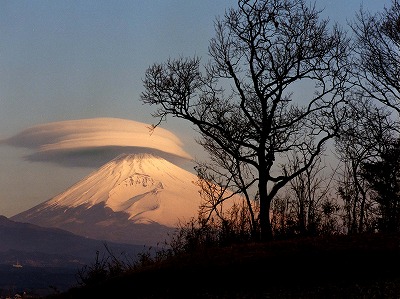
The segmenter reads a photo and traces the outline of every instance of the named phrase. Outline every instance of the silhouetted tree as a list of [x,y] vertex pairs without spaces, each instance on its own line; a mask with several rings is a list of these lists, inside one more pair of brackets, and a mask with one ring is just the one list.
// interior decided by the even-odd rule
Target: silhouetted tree
[[[349,233],[361,232],[373,229],[375,224],[377,202],[370,194],[371,183],[366,180],[364,165],[373,165],[378,161],[382,160],[388,147],[398,138],[398,114],[400,110],[399,86],[400,62],[400,6],[398,0],[393,0],[391,6],[378,13],[372,14],[361,9],[351,26],[355,35],[353,77],[355,81],[350,95],[347,100],[346,113],[346,122],[342,124],[341,130],[336,142],[339,159],[343,162],[342,175],[338,187],[338,193],[344,202],[344,221]],[[368,177],[372,178],[372,172]]]
[[[285,189],[283,195],[281,194],[274,199],[272,207],[272,214],[273,230],[277,235],[289,237],[292,236],[313,236],[332,233],[333,231],[337,232],[339,223],[335,223],[335,226],[328,227],[328,224],[333,224],[337,217],[335,213],[339,212],[335,209],[328,210],[327,207],[339,207],[336,201],[330,194],[335,170],[329,170],[330,174],[323,171],[329,166],[323,162],[322,157],[316,160],[308,169],[291,181]],[[299,167],[298,162],[302,160],[297,152],[286,166],[293,170]]]
[[387,145],[392,143],[394,138],[397,134],[397,125],[391,117],[391,113],[384,107],[377,107],[375,104],[363,91],[356,90],[348,96],[346,110],[346,121],[342,123],[340,134],[336,139],[336,149],[337,155],[342,164],[340,176],[338,180],[338,193],[343,201],[344,214],[343,217],[345,226],[348,233],[358,233],[374,229],[375,207],[375,201],[370,198],[369,187],[361,171],[363,163],[374,161],[381,155]]
[[291,210],[291,198],[289,194],[284,192],[280,192],[274,199],[271,204],[271,225],[273,233],[276,238],[284,238],[293,237],[295,233],[293,229],[295,222],[294,216]]
[[361,171],[362,176],[367,180],[373,192],[373,197],[379,205],[380,217],[378,227],[380,231],[389,232],[400,232],[400,141],[398,140],[387,147],[376,161],[365,162],[362,164]]
[[[321,158],[315,160],[313,164],[305,171],[290,182],[290,188],[293,194],[293,204],[299,233],[303,235],[317,235],[319,232],[319,222],[320,224],[322,206],[326,202],[328,198],[332,180],[332,175],[329,179],[323,174],[323,170],[328,166],[321,164]],[[298,162],[302,160],[299,156],[301,154],[296,154],[294,158],[290,163],[290,167],[294,170],[299,167]]]
[[[259,225],[256,217],[258,208],[257,202],[251,199],[247,189],[254,182],[254,178],[248,183],[249,176],[252,175],[250,171],[246,171],[245,167],[240,165],[238,160],[230,160],[230,156],[226,156],[226,159],[221,159],[217,165],[210,163],[199,163],[196,167],[197,175],[199,179],[197,183],[200,188],[200,194],[203,201],[200,207],[199,216],[207,222],[214,214],[225,222],[226,213],[224,213],[223,202],[239,194],[244,197],[244,201],[236,203],[236,206],[240,206],[245,219],[241,223],[248,223],[249,229],[245,229],[251,234],[253,240],[257,240],[259,235],[258,231]],[[225,168],[217,167],[220,165],[225,165]]]
[[361,9],[358,15],[356,21],[352,26],[357,41],[356,46],[357,60],[354,70],[358,80],[357,85],[364,90],[367,96],[377,100],[400,113],[400,2],[397,0],[393,0],[390,8],[385,8],[383,12],[372,14]]
[[[215,21],[216,36],[210,41],[209,52],[211,59],[202,72],[199,58],[185,58],[171,59],[164,63],[152,65],[145,73],[144,85],[145,89],[141,96],[142,102],[159,107],[153,116],[160,118],[156,126],[169,115],[187,120],[193,124],[200,134],[199,141],[212,156],[219,155],[227,157],[238,166],[232,174],[237,182],[241,181],[236,176],[239,170],[251,172],[247,180],[237,189],[256,190],[252,198],[258,197],[260,210],[258,215],[262,240],[273,238],[270,220],[270,205],[279,190],[310,167],[322,152],[327,141],[337,134],[341,119],[338,115],[346,87],[348,42],[341,30],[337,27],[330,28],[327,20],[320,20],[318,10],[313,6],[307,6],[303,0],[288,0],[262,1],[238,0],[238,8],[228,10],[223,18]],[[294,171],[281,166],[296,152],[303,152],[302,159]],[[220,168],[226,167],[215,159]]]
[[375,225],[376,215],[375,202],[370,198],[367,185],[364,179],[361,177],[359,169],[362,161],[356,156],[351,157],[347,157],[347,159],[343,161],[342,171],[337,190],[339,196],[343,202],[342,208],[343,212],[342,215],[344,230],[349,234],[360,233],[366,231],[373,231],[377,225]]

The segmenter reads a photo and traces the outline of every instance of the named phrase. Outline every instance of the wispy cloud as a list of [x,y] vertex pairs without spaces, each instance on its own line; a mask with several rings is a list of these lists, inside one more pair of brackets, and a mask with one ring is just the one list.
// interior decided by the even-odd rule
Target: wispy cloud
[[148,124],[130,120],[113,118],[96,118],[90,119],[72,120],[48,123],[28,128],[17,134],[0,142],[8,145],[32,149],[34,152],[25,157],[28,161],[44,161],[57,163],[66,166],[75,166],[96,167],[107,162],[122,153],[152,153],[171,160],[193,158],[182,148],[182,144],[178,137],[169,131],[159,127],[151,132]]

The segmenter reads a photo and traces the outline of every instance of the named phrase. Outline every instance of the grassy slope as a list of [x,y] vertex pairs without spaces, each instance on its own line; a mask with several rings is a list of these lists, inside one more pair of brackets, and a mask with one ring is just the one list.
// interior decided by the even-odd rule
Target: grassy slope
[[250,244],[204,250],[195,253],[172,258],[166,261],[108,281],[96,286],[72,289],[56,298],[116,298],[129,293],[128,298],[400,298],[400,235],[375,235],[342,236],[278,241],[262,244]]

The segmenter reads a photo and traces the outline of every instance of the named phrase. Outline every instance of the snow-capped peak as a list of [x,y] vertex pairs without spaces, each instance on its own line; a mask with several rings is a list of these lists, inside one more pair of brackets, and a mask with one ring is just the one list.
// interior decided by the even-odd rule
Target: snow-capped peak
[[88,208],[100,203],[104,204],[115,212],[124,212],[129,214],[129,218],[136,223],[145,223],[154,222],[171,227],[176,225],[178,221],[196,216],[200,203],[199,187],[195,184],[197,177],[193,174],[173,164],[162,158],[149,154],[125,154],[119,156],[68,189],[47,202],[46,207],[62,207],[66,209],[81,206]]
[[[155,245],[167,239],[179,225],[197,217],[202,200],[199,193],[200,189],[196,183],[197,176],[173,164],[162,158],[148,154],[125,154],[117,157],[55,197],[11,218],[16,221],[32,223],[40,226],[60,228],[86,237],[122,243]],[[226,203],[223,208],[229,208],[230,204]]]

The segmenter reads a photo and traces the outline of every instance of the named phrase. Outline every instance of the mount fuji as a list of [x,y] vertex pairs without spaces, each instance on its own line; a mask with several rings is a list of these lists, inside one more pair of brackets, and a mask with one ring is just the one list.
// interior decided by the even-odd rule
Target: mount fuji
[[183,223],[197,216],[201,200],[199,188],[196,184],[197,176],[175,165],[160,157],[148,154],[123,154],[112,160],[65,191],[49,200],[10,218],[15,221],[32,223],[40,226],[60,228],[89,238],[131,244],[156,245],[165,241],[176,228],[180,222]]

